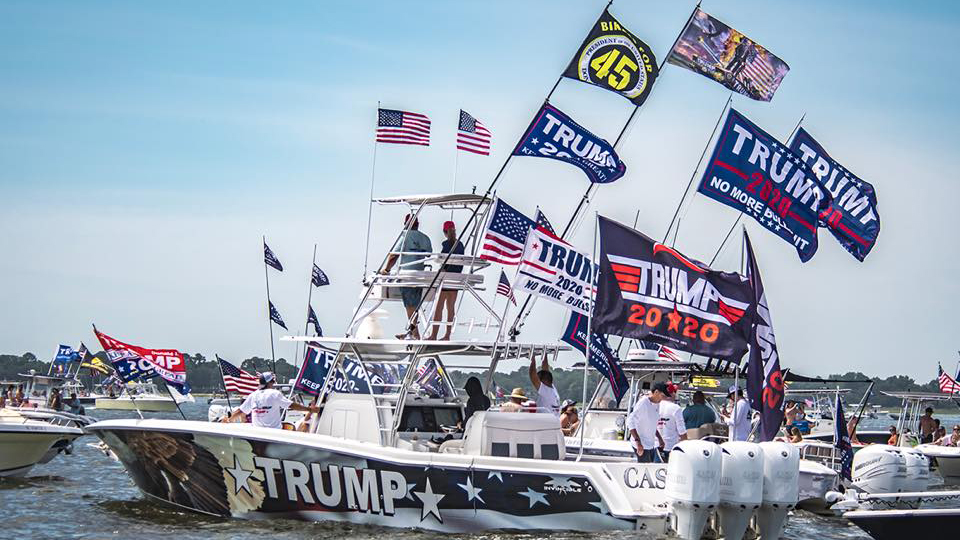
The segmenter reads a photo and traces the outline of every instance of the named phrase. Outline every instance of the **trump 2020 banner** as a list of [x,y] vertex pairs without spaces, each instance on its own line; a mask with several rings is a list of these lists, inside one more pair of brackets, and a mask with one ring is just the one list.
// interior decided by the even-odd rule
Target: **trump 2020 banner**
[[799,156],[826,189],[831,193],[833,201],[826,214],[821,217],[821,221],[845,249],[862,262],[873,247],[879,235],[880,227],[876,194],[873,186],[855,175],[831,158],[820,144],[803,128],[799,129],[790,146],[793,153]]
[[[316,346],[308,344],[304,360],[294,388],[316,397],[320,392],[336,354],[320,350]],[[370,393],[369,379],[363,365],[349,358],[345,358],[341,368],[346,374],[345,378],[341,372],[336,374],[329,390],[340,393]]]
[[820,215],[830,206],[831,196],[822,186],[819,181],[797,156],[734,109],[730,110],[698,189],[704,195],[753,217],[760,224],[795,247],[802,262],[807,262],[816,252],[818,246],[817,231]]
[[596,136],[550,104],[545,103],[538,112],[533,121],[511,155],[518,156],[541,157],[559,160],[581,168],[592,183],[610,183],[625,175],[626,167],[609,142]]
[[600,246],[600,272],[593,318],[593,330],[598,334],[610,334],[659,343],[671,348],[705,356],[738,362],[747,350],[753,316],[752,291],[746,280],[738,274],[717,271],[686,257],[668,246],[656,242],[636,230],[600,216],[599,220]]
[[593,272],[590,257],[575,250],[568,244],[539,226],[529,232],[518,271],[515,290],[525,292],[539,296],[560,304],[574,311],[585,315],[589,313]]
[[731,90],[759,101],[771,101],[782,80],[789,70],[789,66],[777,56],[739,32],[697,8],[680,37],[668,56],[667,61],[716,81]]
[[596,23],[564,72],[564,76],[617,92],[638,106],[643,104],[650,92],[658,74],[657,60],[650,47],[621,25],[606,9]]

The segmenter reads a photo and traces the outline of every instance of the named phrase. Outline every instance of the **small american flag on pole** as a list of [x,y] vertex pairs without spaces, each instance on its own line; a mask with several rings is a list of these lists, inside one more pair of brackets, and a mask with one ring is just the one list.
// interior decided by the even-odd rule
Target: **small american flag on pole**
[[960,393],[960,384],[942,369],[942,365],[938,364],[938,372],[939,370],[938,381],[941,393],[948,393],[952,394],[956,393]]
[[378,109],[378,125],[376,135],[376,142],[429,146],[431,122],[427,116],[421,114],[405,111],[386,109]]
[[499,198],[494,204],[491,217],[483,238],[480,254],[480,258],[507,265],[519,265],[522,256],[528,233],[535,224],[532,220],[510,206]]
[[217,357],[223,376],[224,387],[227,392],[235,392],[243,396],[245,396],[255,391],[259,388],[259,380],[257,376],[252,375],[229,362]]
[[460,112],[457,135],[457,149],[466,151],[486,156],[490,154],[491,138],[491,133],[481,122],[471,115],[461,109]]
[[544,214],[538,207],[535,220],[538,227],[540,227],[546,230],[556,237],[556,232],[552,225]]
[[501,269],[500,279],[497,288],[497,295],[501,295],[507,298],[515,305],[517,305],[513,291],[512,287],[504,271]]

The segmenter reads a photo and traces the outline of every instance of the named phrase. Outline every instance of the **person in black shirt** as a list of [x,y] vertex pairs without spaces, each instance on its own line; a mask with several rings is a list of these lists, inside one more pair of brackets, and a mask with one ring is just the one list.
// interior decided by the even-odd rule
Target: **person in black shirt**
[[490,400],[487,396],[483,394],[482,385],[477,377],[471,376],[467,380],[464,386],[468,396],[463,422],[464,427],[468,419],[472,416],[474,412],[485,411],[490,408],[491,404]]
[[[452,330],[455,313],[455,304],[458,292],[457,290],[442,289],[440,293],[433,319],[433,328],[428,340],[436,340],[442,317],[444,307],[446,307],[447,315],[447,324],[443,325],[446,330],[441,340],[449,340]],[[453,221],[447,221],[442,225],[445,239],[442,243],[441,254],[451,253],[455,255],[464,255],[464,245],[457,238],[457,231]],[[463,265],[447,264],[442,267],[442,272],[449,273],[462,273]]]

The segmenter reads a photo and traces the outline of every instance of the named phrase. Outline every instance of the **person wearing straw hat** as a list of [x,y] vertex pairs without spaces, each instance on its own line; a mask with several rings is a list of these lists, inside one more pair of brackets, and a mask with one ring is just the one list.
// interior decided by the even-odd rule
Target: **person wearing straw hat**
[[729,386],[728,397],[732,405],[730,416],[725,420],[729,427],[729,440],[734,441],[746,441],[749,437],[751,431],[750,406],[744,395],[743,390],[736,385]]
[[500,406],[500,412],[519,412],[522,410],[524,402],[528,400],[524,390],[516,386],[508,397],[509,401]]

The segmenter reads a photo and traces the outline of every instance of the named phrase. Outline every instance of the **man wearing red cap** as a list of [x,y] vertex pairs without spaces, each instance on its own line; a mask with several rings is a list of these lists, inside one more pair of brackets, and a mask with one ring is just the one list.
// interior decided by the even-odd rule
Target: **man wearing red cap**
[[664,397],[659,404],[660,417],[657,428],[663,442],[663,447],[660,453],[663,462],[667,462],[671,452],[678,442],[687,439],[685,424],[680,406],[674,402],[679,387],[670,381],[666,382],[667,390]]
[[[444,326],[445,332],[441,340],[449,340],[451,335],[455,312],[455,304],[458,291],[443,289],[440,293],[433,319],[434,324],[429,339],[436,340],[443,312],[445,306],[447,313],[447,320]],[[442,243],[441,254],[451,253],[455,255],[464,255],[464,246],[457,238],[456,226],[453,221],[446,221],[443,225],[443,231],[445,239]],[[443,266],[442,271],[448,273],[462,273],[463,265],[448,264]]]

